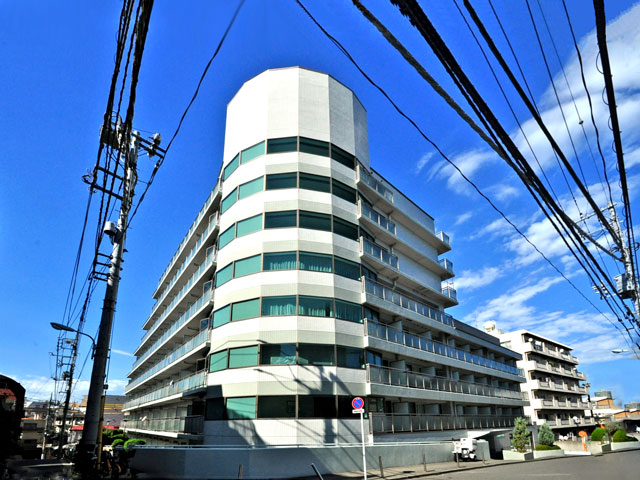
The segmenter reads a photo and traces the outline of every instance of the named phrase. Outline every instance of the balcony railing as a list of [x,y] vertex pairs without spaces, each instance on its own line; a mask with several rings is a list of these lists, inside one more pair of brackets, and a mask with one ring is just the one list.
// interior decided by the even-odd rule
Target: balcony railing
[[395,269],[398,269],[398,257],[388,252],[382,248],[376,245],[368,240],[361,237],[362,239],[362,246],[363,252],[392,267]]
[[453,300],[457,300],[457,292],[453,287],[452,285],[447,285],[441,288],[441,294]]
[[400,307],[410,310],[423,316],[440,322],[446,325],[453,326],[453,317],[407,297],[387,287],[382,285],[375,281],[364,277],[364,291],[377,297],[390,302]]
[[386,217],[378,213],[372,209],[367,205],[361,201],[360,204],[361,210],[361,214],[369,219],[374,223],[378,225],[382,228],[394,235],[396,234],[396,225]]
[[463,361],[469,363],[505,372],[514,375],[523,376],[523,371],[516,367],[508,365],[458,349],[418,335],[406,332],[381,324],[366,320],[365,322],[366,334],[373,337],[409,347]]
[[[213,200],[219,192],[220,183],[217,183],[211,192],[205,203],[199,212],[196,218],[185,235],[165,270],[158,281],[158,286],[160,286],[175,263],[191,236]],[[216,222],[217,224],[217,217]]]
[[453,274],[454,272],[453,267],[453,263],[449,260],[446,258],[440,258],[438,262],[444,269]]
[[176,349],[166,356],[160,361],[134,379],[127,385],[126,390],[129,391],[143,381],[161,370],[186,354],[206,343],[209,340],[210,330],[206,329]]
[[388,201],[392,204],[394,200],[393,197],[393,192],[387,188],[380,182],[367,173],[359,164],[358,169],[358,174],[361,181],[377,192]]
[[197,373],[166,386],[156,389],[150,392],[132,397],[123,405],[123,410],[129,409],[140,405],[165,398],[170,396],[200,388],[206,385],[206,371],[202,371]]
[[373,412],[369,414],[370,416],[370,433],[390,433],[415,432],[471,429],[512,427],[517,417],[513,416],[505,416],[469,415],[459,416],[439,415],[417,414],[400,414],[378,413]]
[[370,383],[395,386],[405,387],[423,390],[430,390],[483,396],[487,397],[506,398],[523,400],[523,393],[519,390],[512,390],[484,384],[453,380],[448,378],[428,375],[420,373],[367,364],[367,378]]
[[135,420],[131,420],[127,422],[127,429],[180,433],[195,434],[202,434],[204,424],[202,416],[189,416],[185,417],[179,417],[155,419]]

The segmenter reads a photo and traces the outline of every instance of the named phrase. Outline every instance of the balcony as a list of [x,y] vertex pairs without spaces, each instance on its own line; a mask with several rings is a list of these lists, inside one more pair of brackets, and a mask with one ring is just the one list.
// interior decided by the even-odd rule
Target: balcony
[[453,287],[453,285],[446,285],[441,289],[442,295],[443,295],[451,299],[457,303],[457,292]]
[[441,275],[441,278],[444,279],[451,278],[455,276],[452,262],[446,258],[441,258],[438,262],[447,273],[446,275]]
[[501,416],[497,415],[493,416],[471,415],[460,416],[446,415],[411,414],[400,414],[380,413],[370,412],[369,417],[370,433],[397,433],[454,430],[461,430],[495,428],[504,428],[513,427],[516,417],[514,416]]
[[571,363],[577,364],[579,363],[577,357],[570,355],[571,354],[561,352],[557,350],[550,349],[544,345],[540,344],[541,343],[528,342],[524,349],[525,352],[533,352],[550,356],[556,359],[561,359]]
[[123,404],[123,411],[130,410],[145,404],[154,403],[158,403],[176,395],[185,393],[202,388],[206,386],[206,371],[201,371],[197,373],[166,386],[154,390],[150,392],[132,397]]
[[516,367],[508,365],[455,348],[451,347],[416,334],[412,334],[401,330],[395,329],[385,325],[365,320],[365,335],[377,338],[389,342],[402,345],[434,354],[462,361],[467,363],[501,371],[507,373],[518,376],[523,376],[523,371]]
[[424,390],[428,390],[473,395],[486,397],[505,398],[523,400],[523,393],[519,390],[511,390],[484,384],[453,380],[448,378],[427,375],[420,373],[367,364],[367,381],[373,384],[396,386]]
[[393,205],[394,201],[393,192],[372,176],[359,164],[357,167],[357,176],[356,181],[365,193],[369,193],[368,197],[385,212],[390,213],[393,209]]
[[163,418],[158,419],[128,420],[126,430],[130,430],[153,434],[156,433],[161,434],[172,433],[178,435],[165,435],[167,436],[180,438],[192,435],[202,435],[204,424],[204,416],[187,416],[183,417]]
[[130,381],[125,390],[125,393],[128,393],[145,381],[171,365],[175,362],[190,354],[195,352],[203,346],[208,346],[210,341],[210,330],[206,329],[176,349],[150,368],[146,370],[140,375]]
[[575,369],[568,369],[561,366],[552,366],[546,362],[541,362],[537,360],[529,360],[526,364],[526,370],[535,370],[547,372],[570,377],[583,380],[586,378],[583,372],[579,372]]

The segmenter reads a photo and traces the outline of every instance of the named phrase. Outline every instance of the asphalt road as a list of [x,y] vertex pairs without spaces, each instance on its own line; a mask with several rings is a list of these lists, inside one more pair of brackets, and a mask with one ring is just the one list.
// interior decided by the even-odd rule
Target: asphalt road
[[422,478],[459,480],[463,479],[484,480],[502,480],[523,479],[527,480],[548,479],[570,480],[574,479],[585,480],[601,480],[605,479],[626,480],[640,480],[640,450],[612,453],[600,456],[580,456],[513,464],[508,464],[460,472],[445,473]]

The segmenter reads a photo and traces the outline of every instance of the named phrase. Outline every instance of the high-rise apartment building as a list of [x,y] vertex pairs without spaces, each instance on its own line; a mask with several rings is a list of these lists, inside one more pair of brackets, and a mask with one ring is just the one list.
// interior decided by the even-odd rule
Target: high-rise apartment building
[[435,231],[434,219],[369,167],[366,110],[352,92],[330,76],[301,68],[268,70],[245,83],[228,105],[225,144],[221,172],[213,189],[161,277],[153,297],[157,300],[148,319],[126,391],[127,429],[153,443],[280,444],[351,442],[359,440],[360,421],[352,412],[351,401],[354,396],[365,397],[370,436],[510,427],[525,403],[518,384],[525,380],[515,363],[521,356],[501,346],[496,338],[452,318],[444,309],[457,304],[451,261],[442,255],[451,250],[447,234]]
[[596,424],[592,411],[592,405],[587,401],[589,392],[587,387],[585,374],[577,370],[578,358],[571,354],[572,348],[566,345],[526,330],[504,333],[496,329],[495,322],[488,322],[484,325],[486,331],[499,337],[502,345],[521,354],[523,358],[516,363],[524,370],[527,381],[520,386],[529,398],[529,405],[524,407],[525,414],[530,417],[533,424],[539,425],[546,423],[559,434],[575,433],[587,426],[592,426]]

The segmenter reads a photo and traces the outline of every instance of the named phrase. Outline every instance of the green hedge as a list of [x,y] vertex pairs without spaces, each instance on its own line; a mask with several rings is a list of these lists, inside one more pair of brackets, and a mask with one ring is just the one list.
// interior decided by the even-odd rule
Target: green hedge
[[116,447],[124,444],[125,442],[122,438],[118,438],[113,441],[112,446],[113,447],[115,448]]
[[615,433],[612,438],[612,442],[625,442],[636,441],[638,440],[634,437],[630,437],[626,435],[626,431],[622,429],[618,429]]
[[552,450],[558,450],[562,449],[558,446],[556,445],[548,445],[540,444],[535,447],[535,450],[539,451]]
[[134,439],[136,438],[128,440],[124,443],[124,449],[127,451],[131,450],[132,447],[136,445],[145,445],[146,441],[142,439]]
[[591,441],[602,441],[603,438],[607,431],[605,428],[599,427],[595,429],[594,430],[591,435]]

